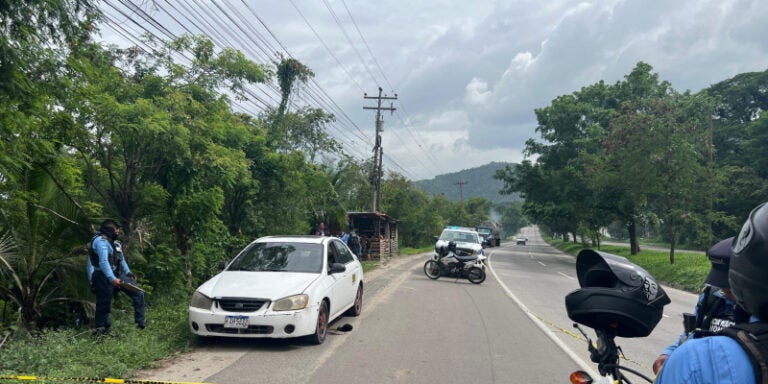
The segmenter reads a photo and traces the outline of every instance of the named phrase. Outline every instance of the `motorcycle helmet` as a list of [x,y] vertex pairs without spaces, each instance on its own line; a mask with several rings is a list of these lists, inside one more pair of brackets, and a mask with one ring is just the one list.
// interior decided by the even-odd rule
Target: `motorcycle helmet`
[[452,240],[448,242],[448,251],[455,253],[457,248],[457,243],[454,241]]
[[581,288],[574,290],[565,297],[566,310],[570,319],[576,322],[614,336],[630,338],[648,336],[662,318],[663,306],[670,303],[670,299],[649,273],[623,257],[603,252],[586,249],[578,253],[576,265],[579,284]]
[[731,289],[739,305],[751,314],[764,321],[768,320],[768,203],[763,203],[752,210],[732,246],[733,256],[730,263],[729,278]]

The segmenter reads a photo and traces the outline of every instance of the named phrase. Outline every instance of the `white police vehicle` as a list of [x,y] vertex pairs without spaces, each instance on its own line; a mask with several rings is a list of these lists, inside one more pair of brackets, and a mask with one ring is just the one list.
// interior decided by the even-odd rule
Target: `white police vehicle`
[[447,226],[442,232],[435,245],[434,258],[437,258],[439,249],[443,247],[447,248],[450,241],[454,241],[456,244],[456,253],[460,255],[467,256],[471,255],[480,257],[480,261],[485,259],[481,236],[473,228],[454,226]]

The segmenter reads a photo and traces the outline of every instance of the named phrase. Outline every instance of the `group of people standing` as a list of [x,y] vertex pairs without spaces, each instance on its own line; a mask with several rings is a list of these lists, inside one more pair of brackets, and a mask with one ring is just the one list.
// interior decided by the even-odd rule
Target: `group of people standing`
[[[349,232],[340,231],[337,236],[348,245],[350,249],[358,258],[362,258],[362,253],[366,248],[367,241],[355,231],[356,230],[351,228]],[[330,232],[325,227],[324,222],[319,222],[317,226],[310,231],[310,235],[321,236],[330,236]]]

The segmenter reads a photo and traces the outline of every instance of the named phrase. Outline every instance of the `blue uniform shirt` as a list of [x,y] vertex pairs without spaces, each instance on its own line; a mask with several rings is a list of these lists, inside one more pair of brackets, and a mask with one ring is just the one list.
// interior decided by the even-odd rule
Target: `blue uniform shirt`
[[[733,314],[737,309],[737,304],[731,300],[725,295],[721,289],[713,290],[712,295],[721,298],[725,301],[724,313],[729,314]],[[665,348],[661,354],[670,355],[679,347],[681,343],[687,336],[684,330],[679,338],[672,344]],[[694,309],[694,315],[698,316],[698,304]],[[699,304],[704,298],[704,294],[701,294],[698,299]]]
[[[712,336],[696,339],[688,340],[679,347],[675,351],[665,362],[655,381],[656,384],[684,383],[689,384],[755,384],[753,367],[746,352],[736,341],[726,336]],[[754,317],[749,321],[757,321]]]
[[[99,269],[103,272],[110,282],[113,282],[117,278],[109,263],[109,257],[115,250],[112,246],[109,241],[105,239],[104,240],[100,234],[95,236],[92,242],[92,248],[98,257],[98,263]],[[125,274],[131,274],[130,270],[122,254],[121,244],[119,241],[115,241],[115,246],[117,247],[117,251],[121,253],[120,258],[120,263]],[[90,282],[95,269],[91,262],[90,255],[87,259],[87,263],[86,267],[89,280]]]

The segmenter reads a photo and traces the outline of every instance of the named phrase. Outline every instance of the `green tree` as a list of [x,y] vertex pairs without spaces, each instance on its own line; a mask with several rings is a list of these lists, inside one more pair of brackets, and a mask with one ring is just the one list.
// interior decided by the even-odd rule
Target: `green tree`
[[623,196],[629,196],[634,202],[643,201],[648,202],[649,206],[662,220],[671,244],[670,251],[670,262],[674,262],[674,255],[679,229],[683,224],[696,222],[697,210],[706,205],[706,198],[710,192],[707,181],[706,166],[708,113],[711,109],[707,99],[686,94],[673,94],[662,98],[649,98],[625,104],[621,115],[615,119],[609,136],[606,140],[605,166],[598,171],[604,175],[605,183],[624,189]]

